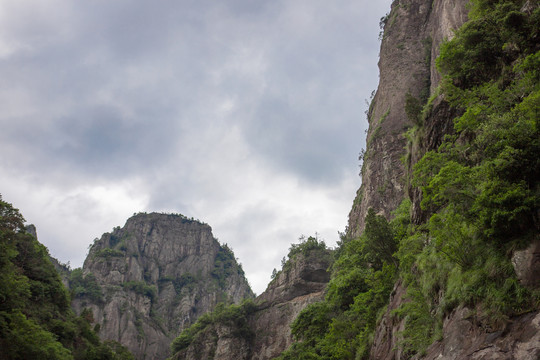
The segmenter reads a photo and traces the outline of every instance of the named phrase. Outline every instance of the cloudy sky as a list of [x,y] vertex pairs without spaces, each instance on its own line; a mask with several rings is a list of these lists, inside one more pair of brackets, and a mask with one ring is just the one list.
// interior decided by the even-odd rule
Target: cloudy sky
[[37,226],[39,240],[47,246],[52,255],[74,267],[81,266],[92,240],[124,222],[136,211],[178,212],[211,224],[215,238],[230,245],[243,265],[254,291],[261,294],[288,249],[302,235],[318,234],[332,247],[345,227],[356,189],[360,186],[358,155],[365,142],[366,102],[378,82],[379,19],[389,10],[391,0],[237,0],[217,1],[195,0],[102,0],[84,1],[62,0],[0,0],[0,195],[22,211],[27,221]]

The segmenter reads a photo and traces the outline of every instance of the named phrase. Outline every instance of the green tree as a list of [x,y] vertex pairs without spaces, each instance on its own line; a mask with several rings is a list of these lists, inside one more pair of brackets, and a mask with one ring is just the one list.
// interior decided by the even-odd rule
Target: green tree
[[390,225],[384,216],[376,214],[373,208],[369,208],[368,212],[365,219],[365,224],[364,236],[365,238],[363,251],[368,261],[377,269],[381,269],[384,263],[394,264],[397,269],[398,263],[394,256],[397,249],[397,243]]
[[[59,276],[50,260],[47,249],[31,235],[25,232],[23,216],[10,204],[4,201],[0,197],[0,360],[35,359],[101,359],[131,359],[125,355],[127,350],[108,346],[100,342],[99,338],[90,325],[90,317],[75,317],[69,305],[69,296],[61,281]],[[116,353],[117,348],[120,352]]]

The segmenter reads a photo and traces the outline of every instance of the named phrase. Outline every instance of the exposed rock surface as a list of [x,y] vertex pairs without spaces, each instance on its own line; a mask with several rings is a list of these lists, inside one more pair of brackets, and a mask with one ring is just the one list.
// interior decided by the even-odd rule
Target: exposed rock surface
[[278,356],[291,345],[292,341],[290,325],[300,312],[309,304],[320,301],[324,298],[325,289],[331,275],[327,272],[331,262],[331,254],[327,251],[312,251],[307,255],[300,254],[292,261],[288,267],[279,273],[269,285],[266,291],[256,298],[255,302],[257,309],[249,316],[248,323],[249,329],[253,337],[247,339],[237,335],[238,331],[233,327],[222,324],[215,324],[204,329],[202,333],[198,335],[198,340],[187,348],[174,356],[174,360],[216,359],[225,360],[268,360]]
[[515,359],[526,360],[540,360],[540,312],[529,313],[513,319],[506,329],[494,332],[489,332],[475,324],[474,317],[470,315],[471,311],[466,308],[457,308],[444,321],[443,329],[444,339],[431,345],[426,354],[422,359],[429,360],[439,359],[444,360],[468,359],[473,360],[511,360]]
[[292,341],[290,325],[302,310],[308,305],[323,299],[326,286],[331,277],[327,270],[330,265],[330,254],[315,251],[306,256],[300,255],[292,263],[290,269],[282,271],[269,285],[266,291],[255,300],[259,305],[259,311],[254,314],[251,324],[256,335],[252,347],[252,354],[251,360],[267,360],[277,356],[291,345]]
[[526,249],[515,251],[512,260],[515,271],[518,278],[523,285],[532,288],[540,288],[540,237],[539,237],[529,245]]
[[[352,237],[359,236],[364,228],[364,221],[367,211],[371,207],[388,218],[401,201],[406,193],[405,168],[402,159],[406,154],[406,139],[404,134],[412,125],[405,112],[405,100],[408,93],[414,97],[425,101],[429,95],[433,94],[440,80],[440,76],[435,69],[435,60],[439,53],[439,46],[444,39],[451,38],[454,30],[460,27],[466,20],[466,0],[397,0],[393,2],[391,11],[386,18],[379,59],[380,79],[379,86],[371,104],[368,116],[369,127],[362,169],[362,186],[358,191],[349,216],[348,235]],[[436,147],[437,138],[442,138],[443,133],[438,133],[439,129],[444,130],[452,126],[451,117],[439,115],[438,120],[426,124],[426,131]],[[438,101],[432,112],[438,114],[437,107],[447,105],[442,101]]]
[[[407,92],[424,102],[428,95],[434,95],[441,78],[434,65],[443,39],[451,38],[454,30],[460,27],[467,19],[467,0],[395,0],[386,21],[379,60],[380,82],[368,115],[370,123],[362,173],[362,185],[358,192],[349,216],[348,235],[355,238],[364,230],[364,219],[370,206],[388,218],[407,194],[412,200],[412,219],[416,224],[425,221],[428,215],[420,209],[421,193],[412,187],[407,188],[404,163],[411,165],[420,159],[425,152],[437,148],[445,135],[453,131],[453,119],[460,114],[440,97],[435,98],[423,124],[423,138],[417,139],[415,148],[405,149],[406,140],[403,135],[413,124],[405,113],[405,101]],[[483,328],[468,308],[459,307],[446,317],[443,323],[443,339],[431,345],[422,359],[441,359],[445,360],[464,359],[540,359],[540,313],[536,312],[525,314],[513,319],[505,329],[499,331]],[[399,360],[408,358],[399,350],[400,334],[405,324],[391,313],[406,301],[406,288],[398,281],[392,293],[388,307],[375,332],[370,358],[380,360]],[[540,246],[537,240],[526,249],[515,252],[512,260],[519,279],[524,285],[534,288],[539,286],[540,263],[539,258]]]
[[212,234],[210,226],[181,216],[152,213],[136,215],[129,219],[123,228],[115,228],[113,232],[104,234],[91,248],[83,267],[84,275],[93,274],[104,294],[99,302],[88,297],[76,298],[72,305],[78,313],[85,307],[92,309],[95,321],[100,327],[99,333],[101,338],[115,340],[123,344],[139,359],[163,359],[168,356],[170,343],[183,329],[191,324],[201,315],[211,310],[220,302],[230,302],[237,303],[254,296],[230,249],[219,244]]
[[218,359],[229,360],[246,360],[250,359],[251,348],[248,340],[236,335],[234,327],[221,324],[206,328],[200,336],[200,340],[195,344],[189,347],[183,351],[173,356],[173,360],[185,359],[202,360]]
[[370,352],[370,358],[380,360],[393,360],[401,358],[401,351],[399,345],[400,338],[399,333],[404,330],[404,324],[392,315],[392,311],[398,308],[405,300],[406,289],[399,280],[395,285],[390,297],[388,308],[378,325],[373,338],[373,345]]
[[[463,359],[480,360],[536,360],[540,359],[540,311],[529,313],[512,319],[506,328],[498,330],[486,329],[481,324],[470,309],[459,307],[447,316],[443,322],[442,340],[433,343],[427,350],[424,356],[415,357],[415,359],[432,360],[459,360]],[[407,300],[405,295],[406,289],[399,281],[392,292],[388,308],[378,326],[374,336],[373,344],[370,354],[370,359],[383,360],[404,360],[409,358],[402,353],[399,344],[401,339],[400,332],[404,330],[404,323],[391,313]]]

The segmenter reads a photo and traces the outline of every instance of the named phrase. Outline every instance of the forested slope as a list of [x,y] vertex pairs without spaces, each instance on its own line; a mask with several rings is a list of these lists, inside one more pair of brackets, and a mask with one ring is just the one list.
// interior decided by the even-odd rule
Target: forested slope
[[134,359],[126,349],[116,342],[101,342],[95,331],[91,328],[92,312],[85,311],[78,318],[71,310],[69,293],[64,287],[57,272],[49,259],[48,251],[34,236],[26,232],[23,218],[19,211],[0,198],[0,359],[12,360],[21,359]]

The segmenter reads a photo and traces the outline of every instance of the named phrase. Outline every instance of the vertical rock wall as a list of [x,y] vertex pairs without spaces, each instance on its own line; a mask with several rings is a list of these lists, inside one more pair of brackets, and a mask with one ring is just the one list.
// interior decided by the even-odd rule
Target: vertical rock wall
[[[450,108],[442,97],[433,97],[431,109],[423,119],[423,137],[415,140],[415,148],[405,148],[406,140],[403,134],[412,124],[405,111],[406,94],[424,100],[434,94],[442,78],[434,66],[441,43],[453,35],[453,31],[461,26],[467,19],[467,0],[395,0],[386,22],[379,61],[380,81],[369,115],[370,124],[366,152],[362,172],[363,183],[357,194],[349,219],[348,236],[359,236],[363,230],[365,216],[370,206],[388,218],[405,196],[412,200],[412,220],[416,223],[424,222],[429,214],[424,214],[420,208],[421,195],[418,189],[408,186],[406,168],[416,163],[426,151],[437,149],[445,135],[453,132],[453,119],[460,115],[455,109]],[[540,355],[540,316],[537,310],[512,319],[507,328],[493,332],[483,328],[475,321],[473,308],[459,307],[443,320],[443,339],[432,344],[423,356],[414,357],[420,359],[538,359]],[[370,359],[397,360],[408,358],[400,349],[399,342],[404,323],[391,313],[406,302],[406,289],[399,281],[392,292],[387,310],[376,329],[370,354]],[[513,261],[521,281],[528,286],[538,286],[533,280],[536,268],[530,265],[538,245],[535,241],[529,248],[515,254]]]
[[[362,169],[362,185],[358,191],[350,214],[347,234],[352,237],[359,236],[364,228],[364,221],[367,211],[371,207],[388,218],[407,193],[407,184],[404,163],[415,160],[411,157],[407,158],[407,154],[405,133],[412,125],[405,112],[405,101],[407,94],[424,101],[434,92],[440,80],[440,76],[435,69],[435,60],[439,53],[439,46],[443,40],[451,37],[454,30],[460,27],[467,19],[466,0],[395,0],[385,21],[384,32],[381,46],[379,63],[380,81],[368,113],[369,127]],[[447,128],[448,117],[441,117],[444,124],[425,124],[435,130],[430,135],[435,139],[442,136]],[[438,102],[433,111],[437,112],[437,106],[444,106],[444,102]]]

